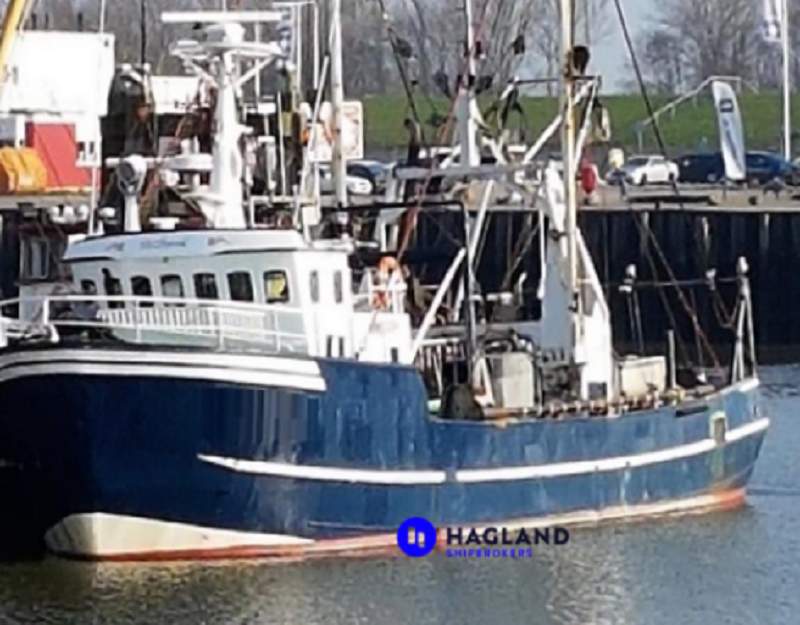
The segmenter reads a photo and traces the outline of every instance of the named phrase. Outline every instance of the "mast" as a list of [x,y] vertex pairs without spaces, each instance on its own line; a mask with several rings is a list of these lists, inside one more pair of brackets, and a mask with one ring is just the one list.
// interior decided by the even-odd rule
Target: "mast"
[[476,120],[473,114],[474,100],[474,86],[476,73],[475,52],[475,39],[472,4],[472,0],[464,0],[465,7],[467,63],[465,68],[467,75],[460,81],[457,113],[458,117],[460,139],[461,143],[461,166],[466,167],[472,167],[480,164],[477,139],[477,127]]
[[561,0],[562,30],[562,59],[564,64],[563,87],[561,96],[564,121],[562,128],[562,154],[564,177],[566,208],[566,229],[568,270],[566,278],[568,291],[571,295],[572,303],[571,325],[573,329],[572,345],[574,350],[580,330],[576,325],[576,321],[580,324],[580,303],[578,283],[577,213],[576,159],[575,92],[575,68],[573,62],[574,34],[574,22],[573,18],[574,0]]
[[330,0],[331,20],[331,48],[330,52],[331,64],[331,95],[334,130],[332,158],[332,171],[335,187],[335,195],[337,208],[342,209],[347,207],[348,201],[346,183],[346,169],[343,151],[342,130],[343,126],[342,120],[344,100],[341,25],[341,0]]
[[[476,117],[474,113],[474,91],[476,71],[475,54],[475,39],[472,4],[472,0],[464,0],[464,7],[466,26],[466,49],[467,57],[465,67],[466,75],[460,79],[457,109],[459,136],[461,144],[461,167],[473,167],[480,164]],[[467,253],[463,289],[466,305],[465,314],[466,318],[468,381],[470,387],[474,389],[476,359],[478,350],[477,343],[477,326],[474,305],[473,289],[474,279],[475,246],[472,245],[472,221],[467,204],[463,203],[463,211],[465,244]]]
[[[283,15],[274,11],[252,11],[248,12],[190,12],[164,13],[161,20],[166,24],[204,24],[210,40],[199,42],[188,40],[179,41],[171,47],[172,53],[182,59],[192,71],[214,86],[216,94],[212,156],[212,171],[208,188],[194,194],[200,208],[214,228],[243,229],[247,226],[242,202],[244,162],[239,143],[246,128],[240,123],[237,96],[243,85],[252,80],[267,65],[283,55],[278,43],[245,42],[245,24],[262,22],[281,23]],[[255,64],[247,73],[241,74],[241,60],[249,58],[255,60]]]

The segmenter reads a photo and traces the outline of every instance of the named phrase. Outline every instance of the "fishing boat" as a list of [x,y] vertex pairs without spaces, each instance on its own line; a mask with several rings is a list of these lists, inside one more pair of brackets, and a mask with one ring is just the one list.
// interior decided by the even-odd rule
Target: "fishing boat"
[[[176,43],[173,51],[213,87],[215,104],[212,152],[180,156],[174,170],[210,176],[182,196],[192,219],[148,215],[140,202],[154,160],[134,155],[121,158],[116,174],[124,201],[121,232],[93,231],[70,242],[63,261],[73,279],[73,292],[35,297],[38,314],[15,317],[25,298],[4,301],[0,337],[0,497],[6,514],[1,542],[40,541],[55,554],[86,559],[127,560],[329,555],[392,548],[398,527],[409,517],[425,517],[438,528],[495,525],[513,527],[605,521],[741,504],[769,423],[759,410],[747,275],[743,262],[739,275],[734,354],[726,379],[678,385],[674,356],[623,358],[613,353],[609,307],[577,223],[578,106],[595,100],[596,80],[581,77],[570,27],[564,29],[564,95],[561,116],[563,163],[540,167],[530,159],[481,165],[474,80],[460,80],[457,109],[460,149],[436,171],[412,166],[396,171],[375,235],[380,257],[372,267],[351,268],[360,243],[348,235],[323,237],[308,221],[320,207],[298,191],[289,219],[259,223],[244,194],[243,126],[236,101],[242,87],[256,72],[242,70],[244,61],[259,67],[283,58],[277,44],[246,41],[244,25],[281,19],[272,13],[166,14],[167,22],[202,24],[201,39]],[[478,313],[473,259],[480,225],[500,187],[524,209],[547,216],[541,317],[490,323]],[[425,209],[425,202],[402,205],[400,186],[434,176],[457,182],[448,205],[464,213],[462,245],[421,318],[412,318],[397,234],[397,215]],[[334,124],[342,117],[342,75],[338,2],[334,0],[330,63]],[[337,214],[347,203],[340,133],[334,133]],[[457,290],[458,318],[437,322],[446,294]]]

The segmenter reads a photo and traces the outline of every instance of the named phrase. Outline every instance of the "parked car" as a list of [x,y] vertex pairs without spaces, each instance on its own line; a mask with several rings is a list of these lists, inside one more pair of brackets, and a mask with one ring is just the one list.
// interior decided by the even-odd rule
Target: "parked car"
[[370,160],[362,160],[360,161],[351,161],[347,163],[347,174],[370,181],[373,187],[371,194],[382,194],[385,190],[388,166],[378,161]]
[[[348,194],[356,196],[371,196],[374,192],[374,186],[372,182],[365,178],[347,173],[346,184]],[[327,167],[320,167],[320,191],[324,194],[331,194],[335,192],[335,186],[332,171]]]
[[799,177],[797,167],[792,163],[786,160],[779,154],[768,152],[747,152],[746,157],[747,179],[748,184],[753,185],[761,185],[769,183],[777,179],[781,180],[789,184],[796,184]]
[[643,186],[649,184],[666,183],[677,181],[679,176],[679,168],[677,164],[660,155],[637,156],[628,160],[622,168],[612,171],[607,177],[607,181],[611,184],[617,184],[624,180],[628,184]]
[[696,153],[694,154],[686,154],[677,159],[677,163],[679,168],[679,178],[680,182],[688,184],[700,184],[717,183],[725,180],[725,169],[721,153]]
[[[753,151],[746,154],[746,182],[752,186],[763,185],[778,179],[790,184],[798,184],[800,180],[800,169],[794,164],[787,161],[776,153]],[[680,171],[680,181],[684,183],[719,183],[726,179],[725,168],[722,153],[700,153],[684,155],[677,160]]]

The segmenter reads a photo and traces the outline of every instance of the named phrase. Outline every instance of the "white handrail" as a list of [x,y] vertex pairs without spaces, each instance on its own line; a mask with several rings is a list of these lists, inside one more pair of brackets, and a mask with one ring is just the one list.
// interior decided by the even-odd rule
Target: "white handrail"
[[[22,334],[37,328],[67,328],[111,330],[117,334],[131,332],[133,336],[121,336],[137,343],[162,343],[167,336],[188,337],[199,339],[217,339],[219,347],[224,348],[227,341],[233,340],[255,344],[274,352],[288,351],[310,353],[312,342],[307,334],[304,311],[297,308],[229,301],[155,297],[79,295],[50,295],[16,298],[0,302],[0,313],[8,307],[32,301],[41,303],[40,321],[18,326]],[[72,304],[96,305],[84,311],[72,305],[69,317],[53,318],[53,304]],[[294,319],[294,328],[288,328],[284,320]]]

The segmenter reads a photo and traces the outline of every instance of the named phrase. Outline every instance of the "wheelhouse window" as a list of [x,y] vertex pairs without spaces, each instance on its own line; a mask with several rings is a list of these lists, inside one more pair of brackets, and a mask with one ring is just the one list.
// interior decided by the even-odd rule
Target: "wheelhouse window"
[[215,300],[219,299],[218,288],[215,275],[210,273],[200,273],[194,275],[194,280],[195,294],[197,299]]
[[290,299],[288,277],[285,271],[279,270],[269,271],[264,273],[264,285],[265,303],[270,304],[287,303]]
[[[142,298],[152,298],[153,294],[152,284],[149,278],[145,276],[134,276],[131,280],[131,289],[134,296]],[[152,308],[154,305],[153,301],[142,301],[137,302],[138,306],[144,308]]]
[[313,303],[318,303],[320,299],[320,295],[319,276],[318,271],[312,271],[310,274],[310,293],[311,299]]
[[[181,277],[177,275],[172,274],[161,276],[161,287],[162,295],[166,298],[179,299],[184,298],[185,294],[183,283]],[[181,304],[175,303],[170,303],[165,306],[181,306]]]
[[[114,276],[108,268],[102,268],[103,282],[103,286],[106,296],[111,297],[121,297],[123,293],[122,283],[120,279]],[[110,309],[115,309],[124,308],[125,304],[124,301],[118,300],[120,301],[110,301],[108,305]]]
[[228,274],[228,283],[231,300],[239,302],[254,302],[254,290],[250,272],[234,272]]
[[334,274],[334,295],[335,303],[340,304],[342,303],[344,298],[343,281],[343,276],[341,271],[335,271]]

